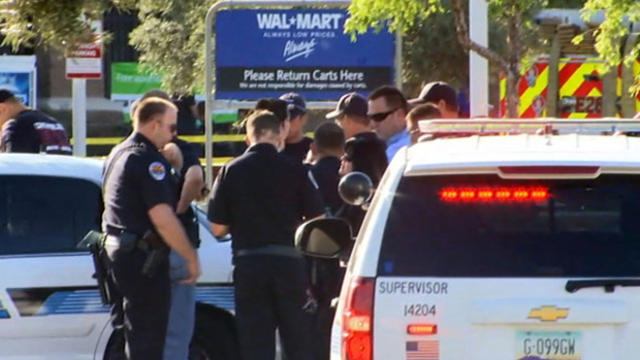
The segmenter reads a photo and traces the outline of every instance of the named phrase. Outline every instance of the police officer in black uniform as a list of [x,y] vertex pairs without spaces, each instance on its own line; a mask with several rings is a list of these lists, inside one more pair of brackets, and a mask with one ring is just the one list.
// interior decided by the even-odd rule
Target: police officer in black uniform
[[311,316],[303,311],[307,300],[308,281],[304,260],[299,252],[293,246],[296,227],[305,219],[321,216],[323,212],[321,197],[303,165],[278,152],[284,146],[285,126],[272,112],[259,111],[248,117],[246,123],[249,148],[244,154],[227,164],[218,175],[209,204],[208,215],[214,235],[218,237],[231,233],[235,267],[234,276],[237,327],[242,356],[245,360],[273,360],[275,355],[275,328],[279,329],[287,360],[312,359],[310,343],[310,326]]
[[108,271],[114,286],[116,302],[112,305],[113,325],[123,327],[126,345],[125,352],[127,359],[161,360],[167,327],[170,293],[170,283],[166,256],[151,269],[147,268],[151,254],[156,255],[153,245],[147,241],[149,232],[155,232],[163,242],[186,259],[189,276],[185,279],[184,283],[194,283],[200,274],[199,260],[174,212],[177,199],[177,186],[169,172],[171,168],[158,150],[171,140],[176,127],[177,110],[171,102],[153,96],[138,104],[134,118],[134,133],[112,150],[105,164],[103,184],[105,208],[103,216],[103,229],[107,236],[105,243]]
[[[327,216],[333,216],[344,204],[338,192],[338,186],[340,178],[339,170],[341,165],[340,158],[344,155],[345,139],[344,131],[334,122],[325,122],[316,128],[311,146],[311,151],[314,163],[307,165],[310,170],[322,196]],[[311,287],[318,303],[317,311],[315,315],[314,328],[315,339],[314,344],[314,354],[316,360],[328,360],[330,356],[330,340],[331,328],[335,312],[331,305],[333,299],[338,296],[343,277],[344,270],[339,267],[338,259],[324,259],[307,257],[310,270]]]

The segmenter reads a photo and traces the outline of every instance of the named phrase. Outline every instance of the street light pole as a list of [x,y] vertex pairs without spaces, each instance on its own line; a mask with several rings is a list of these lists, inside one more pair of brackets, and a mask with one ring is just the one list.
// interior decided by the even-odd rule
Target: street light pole
[[[489,111],[488,107],[489,101],[488,97],[489,91],[488,60],[473,51],[469,51],[469,88],[470,114],[471,118],[481,116],[489,116]],[[469,0],[469,35],[471,40],[484,47],[488,47],[488,8],[485,0]]]

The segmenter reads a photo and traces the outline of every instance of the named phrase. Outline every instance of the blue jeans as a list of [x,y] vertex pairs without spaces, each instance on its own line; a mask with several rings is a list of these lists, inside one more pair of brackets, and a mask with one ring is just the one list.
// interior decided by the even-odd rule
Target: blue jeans
[[193,333],[195,321],[195,285],[189,285],[181,284],[180,281],[186,277],[188,273],[184,259],[177,253],[172,250],[169,256],[171,287],[171,293],[169,319],[164,349],[164,360],[188,360],[189,346]]

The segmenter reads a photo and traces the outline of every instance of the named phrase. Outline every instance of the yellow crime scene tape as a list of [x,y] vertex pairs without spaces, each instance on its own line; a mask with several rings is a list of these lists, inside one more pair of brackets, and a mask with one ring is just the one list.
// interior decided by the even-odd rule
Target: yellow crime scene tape
[[[121,137],[99,137],[87,138],[87,145],[111,145],[113,146],[119,143],[127,137],[125,136]],[[213,142],[239,142],[245,140],[245,134],[213,134]],[[205,143],[206,139],[205,135],[186,135],[184,136],[179,136],[180,139],[193,143]],[[225,164],[233,159],[235,157],[214,157],[212,160],[213,167],[221,167]],[[107,155],[101,155],[97,156],[89,156],[92,158],[101,159],[105,159]],[[199,158],[200,162],[203,166],[206,165],[206,158]],[[73,138],[71,138],[69,143],[74,144]]]
[[[115,145],[121,142],[126,136],[121,137],[99,137],[87,138],[87,145]],[[245,140],[245,134],[224,134],[220,135],[216,134],[213,137],[213,142],[237,142]],[[186,135],[184,136],[179,136],[179,138],[192,143],[205,143],[205,135]],[[71,144],[73,144],[73,139],[70,139]]]
[[[97,137],[87,138],[87,145],[111,145],[113,146],[119,143],[127,137],[123,136],[121,137]],[[246,134],[214,134],[212,137],[213,142],[241,142],[245,141]],[[206,139],[205,135],[184,135],[178,137],[181,139],[193,143],[205,143]],[[235,157],[214,157],[212,160],[214,167],[220,167],[233,159]],[[92,158],[104,159],[107,155],[100,155],[98,156],[89,156]],[[201,165],[206,165],[206,159],[200,158]],[[313,133],[307,133],[306,135],[313,138]],[[71,138],[69,142],[73,145],[73,138]]]

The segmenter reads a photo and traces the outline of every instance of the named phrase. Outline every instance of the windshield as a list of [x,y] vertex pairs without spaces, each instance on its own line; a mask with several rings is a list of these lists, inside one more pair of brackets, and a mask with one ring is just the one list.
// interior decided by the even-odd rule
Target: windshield
[[60,177],[34,176],[0,176],[0,255],[29,254],[78,251],[75,246],[89,230],[99,230],[102,210],[101,189],[97,184],[85,180]]
[[[583,277],[638,276],[640,270],[640,177],[630,175],[603,175],[594,180],[506,180],[490,175],[404,177],[401,181],[391,207],[384,233],[378,269],[379,275],[394,276],[489,277]],[[511,192],[511,197],[498,198],[499,191]],[[521,198],[513,197],[519,190],[530,194]]]

